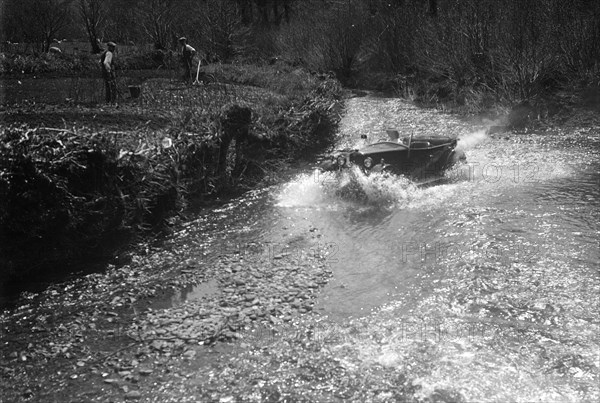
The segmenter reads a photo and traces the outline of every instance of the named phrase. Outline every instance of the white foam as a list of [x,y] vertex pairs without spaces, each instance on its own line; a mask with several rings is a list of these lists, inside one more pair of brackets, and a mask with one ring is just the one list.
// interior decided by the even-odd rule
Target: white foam
[[322,175],[316,170],[311,174],[306,173],[299,175],[291,181],[285,184],[285,185],[278,195],[278,201],[275,206],[284,207],[294,207],[311,206],[322,203],[325,199],[326,194],[322,191],[323,183],[319,181],[323,179]]
[[336,210],[340,207],[362,205],[367,207],[384,208],[418,208],[435,205],[451,197],[456,191],[458,184],[442,184],[426,188],[422,188],[402,175],[383,174],[373,173],[367,176],[357,166],[339,173],[321,173],[316,171],[311,174],[300,174],[293,180],[284,185],[277,195],[276,206],[288,208],[301,207]]
[[458,139],[458,144],[457,148],[463,151],[466,151],[474,148],[478,145],[489,139],[489,137],[486,133],[486,130],[482,129],[462,136]]

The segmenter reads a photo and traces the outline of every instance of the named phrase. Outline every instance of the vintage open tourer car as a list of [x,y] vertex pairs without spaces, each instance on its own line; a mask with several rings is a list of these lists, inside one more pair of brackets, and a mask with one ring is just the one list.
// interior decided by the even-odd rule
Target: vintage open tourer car
[[457,148],[457,140],[449,137],[419,136],[409,136],[401,139],[397,130],[387,130],[389,140],[376,142],[365,146],[359,149],[350,149],[340,150],[327,156],[319,162],[319,168],[325,171],[334,171],[356,166],[360,167],[367,175],[371,172],[388,172],[406,175],[410,177],[421,177],[440,173],[461,161],[465,161],[466,157],[463,151]]

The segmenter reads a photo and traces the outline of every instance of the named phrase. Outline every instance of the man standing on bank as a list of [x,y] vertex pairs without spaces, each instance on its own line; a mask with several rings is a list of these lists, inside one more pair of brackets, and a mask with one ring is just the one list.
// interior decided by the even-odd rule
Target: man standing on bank
[[193,58],[196,52],[196,50],[187,43],[187,39],[184,37],[179,38],[179,42],[181,46],[181,59],[183,64],[184,70],[184,74],[183,78],[185,82],[191,82],[193,77],[192,76],[192,64]]
[[108,42],[107,44],[108,50],[102,53],[100,62],[101,62],[103,77],[105,83],[106,103],[115,104],[117,96],[116,79],[115,68],[114,70],[116,44],[113,42]]

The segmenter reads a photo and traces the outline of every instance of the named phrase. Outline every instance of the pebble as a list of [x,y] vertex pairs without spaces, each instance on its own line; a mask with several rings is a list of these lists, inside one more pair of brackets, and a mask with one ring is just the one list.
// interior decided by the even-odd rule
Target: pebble
[[104,383],[111,384],[115,384],[119,382],[119,380],[118,379],[108,378],[109,379],[104,379]]
[[139,399],[142,397],[141,392],[140,392],[136,390],[134,390],[127,392],[124,397],[126,398],[124,399]]
[[[196,345],[198,341],[215,334],[227,320],[227,329],[220,331],[219,338],[223,340],[232,340],[241,326],[251,328],[252,323],[259,322],[280,325],[282,321],[291,321],[297,313],[306,313],[312,310],[311,305],[321,285],[327,283],[330,275],[325,265],[319,264],[318,257],[309,257],[309,262],[291,263],[288,258],[290,253],[282,251],[271,258],[272,265],[264,265],[264,261],[246,260],[224,256],[215,266],[216,274],[207,273],[206,278],[212,278],[219,286],[221,293],[201,300],[189,300],[180,305],[162,310],[149,310],[144,329],[141,336],[149,340],[148,353],[154,352],[164,356],[176,354],[191,358],[195,354],[193,350],[185,350],[186,346]],[[154,340],[157,336],[172,339],[172,341]]]
[[163,341],[157,340],[156,340],[152,342],[151,347],[157,350],[161,350],[163,346]]
[[196,351],[194,350],[188,350],[183,353],[184,358],[191,359],[195,357],[196,353]]

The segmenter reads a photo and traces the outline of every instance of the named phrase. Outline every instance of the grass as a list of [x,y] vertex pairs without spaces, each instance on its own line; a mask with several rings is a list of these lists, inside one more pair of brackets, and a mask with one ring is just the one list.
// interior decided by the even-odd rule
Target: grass
[[[27,54],[0,53],[0,76],[6,76],[42,74],[56,74],[62,76],[86,76],[98,74],[100,68],[99,63],[100,55],[84,53],[80,54],[63,54],[43,53],[39,55]],[[158,50],[151,52],[140,52],[121,56],[117,54],[116,63],[117,68],[122,71],[132,70],[163,69],[171,69],[176,68],[177,64],[173,56],[166,52]]]
[[[312,77],[300,85],[309,75],[305,72],[283,72],[288,78],[273,76],[270,69],[237,66],[233,68],[222,67],[218,77],[254,86],[218,82],[199,86],[190,86],[168,79],[150,79],[143,83],[141,99],[127,101],[117,109],[98,105],[23,105],[7,108],[4,118],[7,123],[0,134],[0,280],[63,270],[91,256],[110,255],[118,246],[164,228],[170,218],[183,212],[192,197],[206,199],[232,194],[257,185],[274,170],[280,170],[287,161],[301,157],[330,141],[338,120],[331,107],[340,101],[341,88],[333,79]],[[252,108],[251,136],[261,140],[229,148],[226,174],[219,172],[218,162],[222,135],[223,113],[231,104]],[[242,169],[233,170],[237,160]]]

